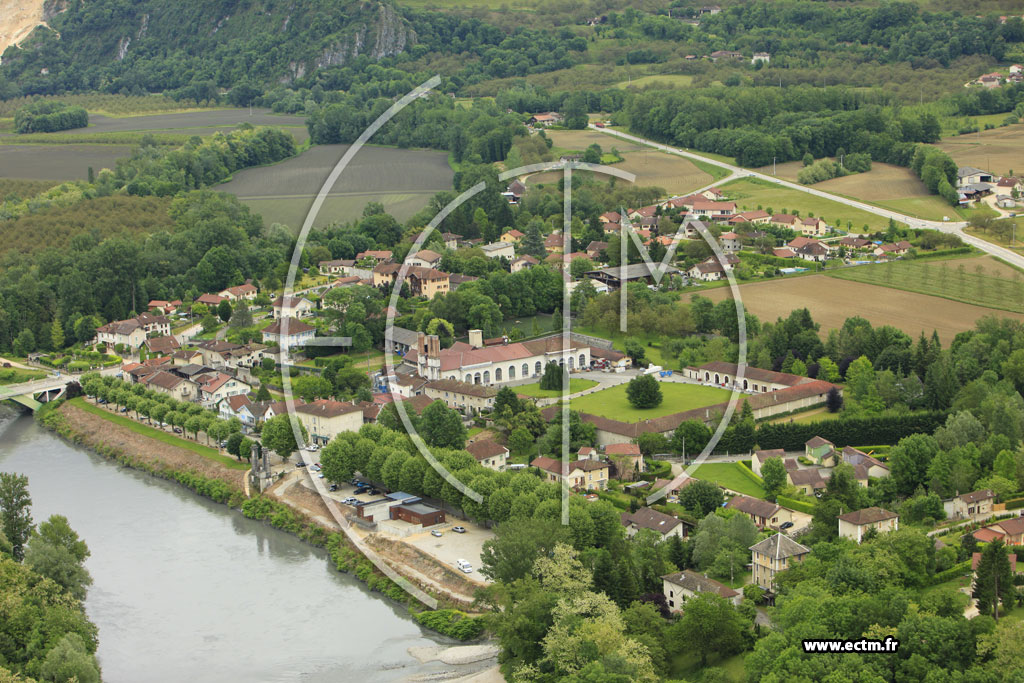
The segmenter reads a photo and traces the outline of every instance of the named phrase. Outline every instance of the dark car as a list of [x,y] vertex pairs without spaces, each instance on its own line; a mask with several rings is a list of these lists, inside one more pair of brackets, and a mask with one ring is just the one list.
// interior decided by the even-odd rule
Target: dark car
[[374,495],[380,495],[381,491],[376,488],[370,488],[368,491],[369,494]]
[[296,462],[296,467],[298,468],[305,467],[306,465],[306,463],[300,460]]
[[338,486],[337,484],[331,484],[329,488],[329,491],[333,492],[337,491],[339,487]]
[[174,428],[173,426],[173,432],[179,434],[180,434],[182,433],[182,429],[179,427],[175,426]]
[[780,530],[787,530],[793,527],[795,523],[788,521],[783,523],[779,526]]

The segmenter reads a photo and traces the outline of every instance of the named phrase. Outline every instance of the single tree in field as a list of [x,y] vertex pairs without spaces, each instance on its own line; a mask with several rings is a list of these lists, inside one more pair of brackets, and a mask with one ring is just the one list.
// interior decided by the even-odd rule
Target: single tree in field
[[1016,588],[1013,584],[1013,574],[1003,541],[997,540],[988,544],[982,552],[977,568],[974,589],[972,595],[977,601],[978,610],[982,615],[990,612],[996,621],[999,617],[999,604],[1001,600],[1008,609],[1012,608],[1016,595]]
[[254,322],[253,317],[249,308],[247,301],[243,299],[239,299],[231,314],[229,321],[229,326],[233,329],[240,329],[254,326]]
[[787,481],[786,470],[781,458],[773,457],[768,459],[761,465],[761,476],[763,480],[763,485],[768,499],[775,500],[785,486]]
[[12,547],[12,557],[19,562],[24,556],[25,548],[33,529],[32,517],[30,512],[31,500],[28,490],[28,478],[24,475],[0,472],[0,519],[3,533]]
[[682,642],[699,643],[701,666],[707,666],[708,652],[714,652],[721,656],[739,652],[745,647],[748,626],[745,620],[727,600],[711,593],[700,593],[685,601],[682,619],[670,628],[671,636],[675,636]]
[[640,375],[629,382],[626,393],[630,404],[637,408],[644,409],[656,407],[661,404],[663,397],[659,382],[651,375]]

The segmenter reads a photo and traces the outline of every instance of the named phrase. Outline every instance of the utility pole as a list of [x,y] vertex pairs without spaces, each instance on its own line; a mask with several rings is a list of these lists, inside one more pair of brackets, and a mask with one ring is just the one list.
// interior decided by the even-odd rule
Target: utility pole
[[776,163],[777,157],[773,156],[773,171],[772,175],[775,176],[776,174]]

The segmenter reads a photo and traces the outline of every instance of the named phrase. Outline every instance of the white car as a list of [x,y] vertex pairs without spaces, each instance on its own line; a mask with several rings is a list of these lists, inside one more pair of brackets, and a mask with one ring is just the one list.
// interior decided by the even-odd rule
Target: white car
[[468,574],[473,572],[473,568],[471,564],[467,561],[463,559],[457,559],[456,564],[457,568],[463,572]]

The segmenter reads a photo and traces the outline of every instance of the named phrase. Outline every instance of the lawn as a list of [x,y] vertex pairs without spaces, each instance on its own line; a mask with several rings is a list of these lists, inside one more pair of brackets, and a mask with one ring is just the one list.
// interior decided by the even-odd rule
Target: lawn
[[25,370],[18,368],[8,368],[4,369],[0,369],[0,385],[5,385],[18,384],[47,377],[49,373],[45,371]]
[[628,401],[624,384],[571,400],[573,409],[596,415],[627,422],[633,422],[660,417],[702,407],[723,403],[729,400],[731,392],[715,387],[673,382],[661,382],[660,386],[664,397],[660,406],[648,409],[634,408]]
[[[670,679],[700,680],[702,669],[700,665],[700,656],[695,647],[701,647],[697,644],[694,648],[688,649],[685,653],[673,657],[670,663]],[[727,679],[736,683],[741,683],[747,679],[744,664],[745,653],[722,658],[716,653],[709,653],[707,666],[724,669]]]
[[632,334],[617,331],[610,333],[602,329],[590,328],[580,325],[573,325],[572,330],[578,333],[611,340],[616,350],[624,352],[624,344],[627,339],[635,339],[644,345],[645,351],[645,360],[651,364],[658,365],[664,368],[674,370],[678,369],[679,364],[677,359],[664,356],[661,352],[661,337],[656,335]]
[[118,415],[89,403],[83,396],[68,401],[73,405],[83,410],[137,433],[173,446],[183,448],[233,469],[248,469],[248,464],[220,454],[217,450],[200,444],[148,426],[140,423],[130,418]]
[[1011,275],[979,258],[952,261],[934,262],[905,261],[841,269],[828,273],[831,277],[931,295],[965,303],[1024,314],[1024,283],[1019,272],[1013,270]]
[[774,183],[756,178],[745,178],[729,182],[720,186],[730,199],[737,203],[739,211],[756,209],[759,205],[765,210],[771,209],[771,213],[792,213],[799,210],[801,216],[811,215],[822,218],[830,224],[840,224],[845,225],[850,222],[855,230],[860,230],[865,224],[872,230],[885,230],[888,226],[888,219],[875,214],[801,191],[780,186]]
[[[562,390],[545,390],[540,388],[540,382],[512,387],[516,392],[527,396],[539,398],[556,398],[562,396]],[[574,394],[596,386],[599,382],[580,378],[571,378],[569,385],[569,393]]]
[[739,463],[706,463],[700,465],[691,473],[693,477],[713,482],[723,487],[742,494],[762,499],[765,495],[765,491],[760,485],[748,477],[740,470],[741,466]]

